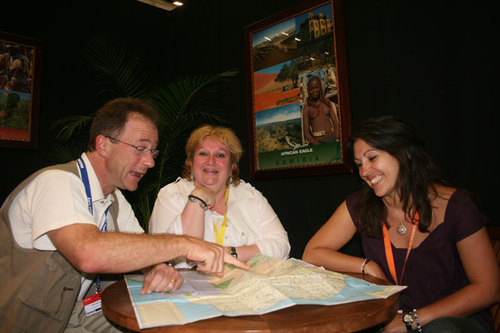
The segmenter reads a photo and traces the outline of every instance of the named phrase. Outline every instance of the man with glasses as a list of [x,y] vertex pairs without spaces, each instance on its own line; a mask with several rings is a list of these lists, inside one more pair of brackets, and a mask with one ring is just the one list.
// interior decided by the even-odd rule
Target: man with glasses
[[225,262],[247,269],[245,264],[235,259],[220,246],[187,236],[145,234],[134,215],[133,210],[120,191],[122,189],[133,191],[137,189],[139,181],[155,163],[154,159],[158,154],[157,113],[150,105],[133,98],[121,98],[109,102],[98,111],[91,127],[88,150],[76,161],[42,169],[20,184],[5,201],[0,211],[0,331],[56,332],[64,330],[68,332],[112,332],[117,330],[99,312],[101,283],[105,274],[121,273],[142,270],[146,275],[141,293],[162,292],[178,289],[183,281],[182,276],[165,262],[182,255],[198,264],[198,270],[210,273],[222,274]]

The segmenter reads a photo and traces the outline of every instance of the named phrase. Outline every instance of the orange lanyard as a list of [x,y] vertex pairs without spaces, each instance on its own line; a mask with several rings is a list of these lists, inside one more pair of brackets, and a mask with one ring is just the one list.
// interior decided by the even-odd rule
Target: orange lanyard
[[225,231],[227,224],[227,215],[226,217],[227,209],[227,204],[229,192],[229,188],[227,187],[226,186],[225,199],[225,203],[226,207],[225,209],[223,222],[219,231],[214,221],[213,225],[216,241],[217,244],[222,245],[224,241]]
[[383,222],[383,232],[385,251],[386,258],[389,269],[392,277],[396,284],[400,286],[405,271],[405,267],[410,253],[413,245],[415,233],[419,223],[419,216],[417,212],[413,220],[413,225],[410,237],[406,255],[402,271],[401,276],[398,283],[398,281],[395,266],[394,258],[390,239],[386,225]]

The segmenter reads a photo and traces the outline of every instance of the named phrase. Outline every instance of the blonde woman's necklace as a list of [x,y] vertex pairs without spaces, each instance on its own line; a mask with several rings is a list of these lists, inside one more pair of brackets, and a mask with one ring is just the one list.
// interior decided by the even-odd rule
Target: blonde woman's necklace
[[406,234],[407,230],[407,229],[403,224],[403,222],[400,218],[400,224],[397,229],[398,234],[402,235]]

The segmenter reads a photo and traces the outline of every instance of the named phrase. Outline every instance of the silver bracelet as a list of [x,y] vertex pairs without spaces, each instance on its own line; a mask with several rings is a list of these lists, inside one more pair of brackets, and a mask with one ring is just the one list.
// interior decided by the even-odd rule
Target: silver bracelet
[[205,211],[208,209],[208,206],[204,200],[197,196],[191,194],[188,196],[188,200],[192,202],[194,202],[198,201],[201,208]]
[[365,259],[361,266],[361,272],[363,276],[365,275],[365,271],[366,265],[372,260],[370,259]]

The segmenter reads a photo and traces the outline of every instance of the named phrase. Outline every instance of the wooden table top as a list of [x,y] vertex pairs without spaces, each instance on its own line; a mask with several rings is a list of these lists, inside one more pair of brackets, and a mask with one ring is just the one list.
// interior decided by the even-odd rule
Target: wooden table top
[[[393,318],[399,306],[399,292],[385,299],[379,299],[327,306],[319,305],[297,305],[262,315],[230,317],[223,316],[199,321],[183,325],[158,327],[140,330],[124,279],[114,283],[103,291],[102,306],[104,314],[109,320],[122,327],[138,332],[202,332],[206,333],[215,332],[298,332],[310,332],[359,331],[385,322]],[[364,279],[370,282],[380,284],[387,284],[386,282],[366,275]],[[362,274],[348,274],[360,279]]]

